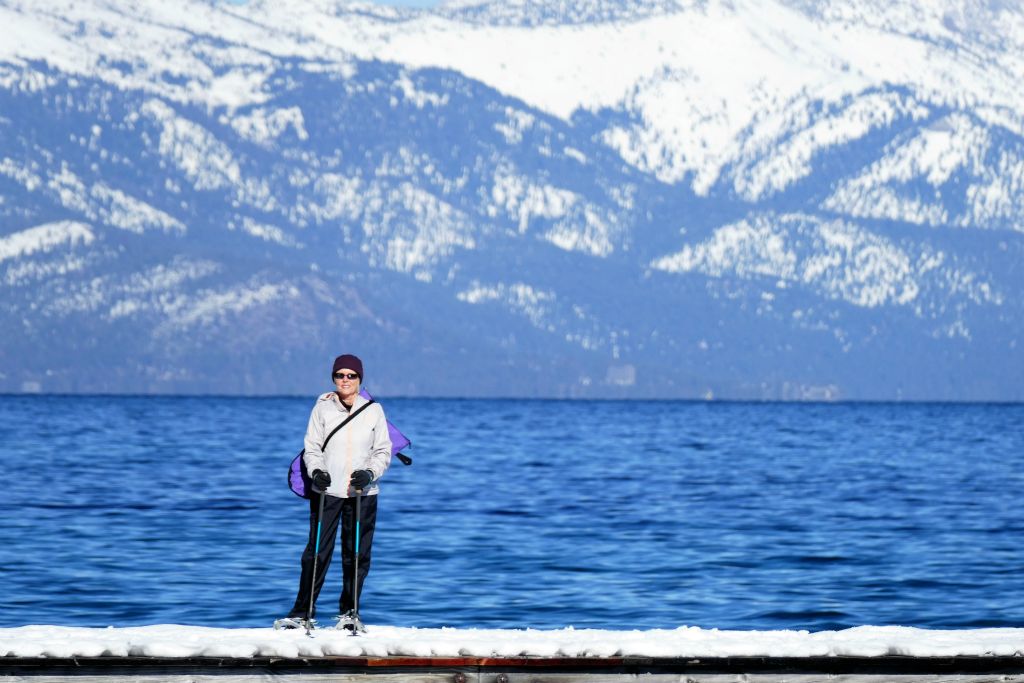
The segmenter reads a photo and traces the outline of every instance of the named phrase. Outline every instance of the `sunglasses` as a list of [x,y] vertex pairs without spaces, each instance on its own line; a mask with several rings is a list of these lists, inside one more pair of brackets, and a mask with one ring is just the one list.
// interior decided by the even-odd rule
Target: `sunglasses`
[[359,378],[359,375],[354,373],[344,373],[338,372],[333,375],[334,379],[343,379],[354,380]]

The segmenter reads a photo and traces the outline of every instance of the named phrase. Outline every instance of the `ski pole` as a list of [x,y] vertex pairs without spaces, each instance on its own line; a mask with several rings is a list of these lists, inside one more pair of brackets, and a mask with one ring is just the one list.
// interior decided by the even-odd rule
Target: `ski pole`
[[352,588],[353,596],[353,611],[355,618],[355,628],[352,633],[356,633],[360,623],[359,618],[359,559],[361,524],[361,501],[363,493],[361,489],[356,489],[356,496],[355,527],[354,552],[354,561],[353,584]]
[[314,602],[315,598],[316,573],[321,532],[321,527],[326,493],[321,490],[317,520],[317,526],[313,567],[310,589],[310,597],[307,611],[306,630],[306,636],[310,635]]

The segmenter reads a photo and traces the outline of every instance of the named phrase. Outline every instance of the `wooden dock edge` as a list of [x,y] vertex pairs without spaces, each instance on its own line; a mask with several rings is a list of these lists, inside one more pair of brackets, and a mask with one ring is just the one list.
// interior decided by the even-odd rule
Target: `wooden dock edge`
[[0,681],[29,681],[43,683],[68,680],[80,683],[123,681],[211,682],[222,683],[271,680],[352,682],[372,680],[378,683],[397,681],[413,683],[557,683],[633,681],[681,681],[693,683],[812,681],[898,681],[902,683],[952,681],[967,683],[1024,682],[1024,656],[974,656],[928,657],[892,656],[650,658],[646,657],[557,658],[547,657],[327,657],[289,658],[267,657],[237,658],[199,657],[175,658],[143,657],[45,658],[0,657]]

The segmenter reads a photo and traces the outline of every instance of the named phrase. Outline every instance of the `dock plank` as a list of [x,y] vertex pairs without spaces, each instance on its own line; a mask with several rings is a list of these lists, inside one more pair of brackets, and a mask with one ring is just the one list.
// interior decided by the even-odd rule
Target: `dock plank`
[[187,658],[117,657],[73,658],[0,658],[0,677],[4,682],[47,683],[72,680],[76,683],[111,683],[116,680],[134,683],[243,683],[270,681],[353,683],[551,683],[685,682],[694,683],[876,683],[1024,683],[1024,657],[977,656],[973,657],[788,657],[668,658],[607,657],[603,658],[495,657],[387,657],[223,658],[195,657]]

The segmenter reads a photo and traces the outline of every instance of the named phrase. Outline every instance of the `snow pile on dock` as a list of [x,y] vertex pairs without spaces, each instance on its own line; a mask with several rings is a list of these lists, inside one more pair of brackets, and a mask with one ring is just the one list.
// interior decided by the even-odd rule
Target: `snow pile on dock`
[[369,626],[367,633],[357,638],[332,629],[316,630],[310,638],[302,631],[275,631],[271,629],[224,629],[177,625],[159,625],[125,628],[90,628],[35,625],[0,630],[0,657],[219,657],[223,658],[348,656],[353,657],[411,656],[416,657],[743,657],[894,656],[1024,656],[1024,629],[929,630],[896,626],[865,626],[839,631],[724,631],[685,626],[669,630],[626,631],[561,629],[557,630],[436,629]]

